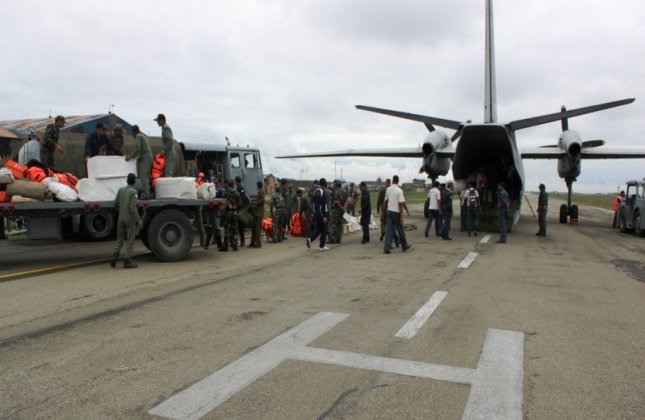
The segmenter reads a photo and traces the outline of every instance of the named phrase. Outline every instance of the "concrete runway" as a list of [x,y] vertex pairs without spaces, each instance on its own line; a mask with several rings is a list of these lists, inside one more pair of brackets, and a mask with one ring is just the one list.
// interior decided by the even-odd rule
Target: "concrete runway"
[[[485,232],[474,238],[460,231],[457,216],[453,221],[452,241],[424,237],[421,208],[416,205],[407,221],[420,229],[406,232],[413,249],[386,255],[375,231],[369,244],[360,245],[360,232],[348,235],[328,252],[307,249],[302,238],[290,238],[284,243],[225,253],[197,248],[181,263],[158,263],[139,243],[138,270],[111,269],[106,261],[92,262],[109,256],[112,243],[0,243],[0,274],[23,273],[0,280],[0,418],[154,418],[156,414],[225,419],[408,419],[513,418],[540,419],[645,419],[645,240],[610,229],[612,213],[583,206],[578,226],[556,223],[559,202],[552,199],[546,238],[536,237],[537,223],[528,209],[506,244],[496,244],[496,233],[484,244]],[[412,319],[412,337],[395,336]],[[49,272],[25,273],[57,265],[73,265]]]

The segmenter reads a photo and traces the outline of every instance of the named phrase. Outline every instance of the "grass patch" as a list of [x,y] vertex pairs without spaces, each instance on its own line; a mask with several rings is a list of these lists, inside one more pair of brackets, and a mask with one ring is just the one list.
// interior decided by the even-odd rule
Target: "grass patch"
[[[615,199],[615,194],[581,194],[573,193],[572,196],[572,204],[584,205],[589,206],[601,208],[609,210],[613,210],[613,203]],[[562,200],[566,202],[567,200],[567,193],[559,193],[550,193],[550,197],[555,198]]]

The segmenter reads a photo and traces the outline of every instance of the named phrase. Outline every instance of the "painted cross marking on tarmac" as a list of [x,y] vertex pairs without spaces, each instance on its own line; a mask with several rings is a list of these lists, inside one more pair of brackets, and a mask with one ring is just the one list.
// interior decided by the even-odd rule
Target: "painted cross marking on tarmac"
[[493,329],[487,331],[481,355],[476,369],[448,366],[408,360],[388,358],[343,351],[310,347],[306,346],[347,318],[349,314],[321,312],[181,392],[150,410],[148,414],[177,419],[199,419],[288,359],[363,369],[472,385],[463,417],[464,420],[479,419],[522,419],[523,385],[523,351],[524,337],[522,332]]

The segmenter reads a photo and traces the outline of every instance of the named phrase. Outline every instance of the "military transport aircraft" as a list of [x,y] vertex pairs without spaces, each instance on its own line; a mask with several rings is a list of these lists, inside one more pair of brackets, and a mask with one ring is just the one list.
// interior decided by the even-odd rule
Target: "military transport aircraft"
[[[524,188],[523,158],[542,159],[558,159],[558,175],[565,180],[568,191],[568,203],[560,208],[560,222],[565,224],[570,216],[573,221],[578,219],[578,207],[571,204],[572,185],[581,172],[581,159],[645,158],[645,149],[621,149],[599,148],[605,144],[603,140],[583,141],[579,133],[568,128],[568,118],[632,103],[633,98],[569,110],[562,107],[560,112],[504,123],[497,122],[493,27],[492,0],[486,0],[485,114],[484,123],[464,122],[373,107],[357,105],[357,109],[374,112],[423,123],[430,132],[420,147],[405,147],[385,149],[358,149],[282,156],[278,158],[337,157],[341,156],[423,158],[420,173],[424,172],[433,180],[448,173],[452,162],[452,172],[456,181],[483,179],[487,185],[483,199],[490,204],[483,209],[482,220],[494,223],[495,217],[494,201],[496,196],[495,189],[497,182],[505,182],[512,203],[509,218],[515,223],[518,219]],[[557,144],[540,147],[518,149],[515,137],[516,130],[561,120],[562,131]],[[452,137],[434,126],[456,130]]]

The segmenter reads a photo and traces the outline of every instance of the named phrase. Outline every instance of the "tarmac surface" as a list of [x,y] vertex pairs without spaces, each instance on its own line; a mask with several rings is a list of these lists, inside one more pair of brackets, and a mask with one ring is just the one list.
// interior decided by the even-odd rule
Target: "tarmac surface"
[[[559,202],[551,200],[546,237],[536,237],[537,222],[525,204],[522,218],[506,244],[496,244],[497,234],[470,237],[459,229],[459,217],[453,218],[452,242],[425,236],[421,206],[415,206],[404,222],[419,227],[406,233],[412,250],[385,255],[377,231],[371,231],[371,242],[362,246],[360,232],[347,235],[327,252],[306,248],[303,238],[225,253],[195,247],[187,259],[178,263],[159,263],[138,243],[135,270],[111,269],[107,263],[113,243],[0,241],[0,418],[149,418],[164,417],[223,419],[463,419],[478,418],[574,419],[645,419],[645,240],[610,228],[612,215],[609,211],[581,206],[579,225],[562,225],[556,222]],[[535,208],[536,196],[528,196]]]

